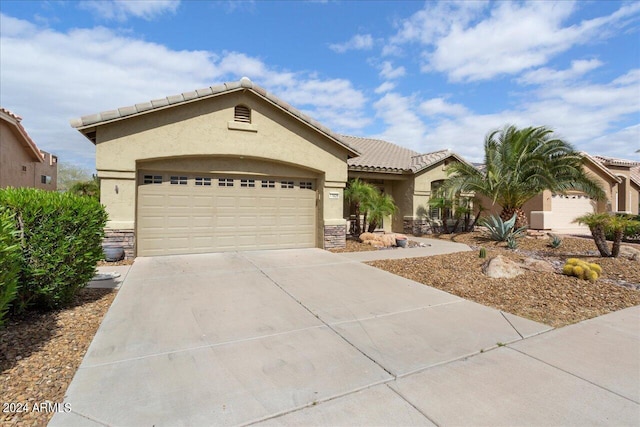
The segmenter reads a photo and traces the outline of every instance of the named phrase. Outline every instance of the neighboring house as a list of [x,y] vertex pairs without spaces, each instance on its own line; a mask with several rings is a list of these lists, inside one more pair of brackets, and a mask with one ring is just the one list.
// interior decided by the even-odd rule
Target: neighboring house
[[[570,191],[565,194],[557,194],[547,190],[527,202],[523,208],[527,215],[530,228],[536,230],[551,230],[561,233],[581,233],[588,232],[588,227],[574,222],[577,217],[594,212],[605,212],[638,214],[638,210],[640,182],[640,163],[626,160],[593,156],[583,152],[585,159],[585,171],[599,182],[607,198],[601,201],[596,201],[579,191]],[[500,213],[501,206],[491,206],[491,201],[485,198],[481,200],[484,206],[489,208],[489,213]]]
[[0,188],[13,187],[32,187],[55,191],[57,187],[57,157],[39,149],[21,124],[22,118],[4,108],[0,108]]
[[347,180],[347,160],[360,154],[337,135],[243,77],[239,82],[229,83],[71,120],[72,125],[96,145],[96,166],[101,185],[101,200],[109,215],[106,233],[108,242],[119,241],[127,242],[125,249],[128,257],[254,249],[298,248],[318,247],[327,248],[345,246],[346,222],[343,216],[343,193]]
[[[342,136],[343,141],[359,150],[362,155],[348,160],[350,179],[357,178],[376,186],[383,192],[393,196],[399,211],[391,218],[386,218],[381,228],[387,231],[392,231],[416,234],[429,233],[433,220],[443,220],[444,213],[438,209],[429,209],[429,201],[447,177],[446,168],[451,162],[466,162],[462,157],[448,150],[443,150],[422,154],[383,140],[348,136]],[[345,206],[345,216],[350,216],[354,213],[349,211],[349,206]]]

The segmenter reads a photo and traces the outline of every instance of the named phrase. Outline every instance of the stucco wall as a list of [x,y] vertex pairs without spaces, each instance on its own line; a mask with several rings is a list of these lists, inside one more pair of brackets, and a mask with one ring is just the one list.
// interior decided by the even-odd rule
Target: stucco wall
[[[109,214],[108,228],[133,228],[135,220],[135,168],[157,168],[176,170],[214,172],[218,170],[267,173],[286,176],[290,173],[316,177],[321,205],[319,217],[325,225],[343,225],[343,192],[347,176],[347,150],[249,91],[240,91],[161,110],[99,126],[96,135],[96,164],[101,183],[101,199]],[[233,122],[234,107],[241,104],[252,109],[252,124]],[[269,159],[265,163],[255,159]]]
[[[13,131],[13,127],[5,121],[1,119],[0,124],[0,188],[13,187],[32,187],[50,190],[56,190],[57,176],[57,164],[51,162],[51,155],[47,154],[44,162],[39,162],[31,152],[24,146],[20,135]],[[41,184],[41,175],[51,176],[51,182],[48,184]]]
[[424,212],[429,212],[429,201],[432,196],[431,192],[432,184],[433,182],[447,179],[446,166],[446,161],[441,161],[424,170],[420,171],[414,178],[413,210],[412,214],[414,219],[416,219],[422,216]]

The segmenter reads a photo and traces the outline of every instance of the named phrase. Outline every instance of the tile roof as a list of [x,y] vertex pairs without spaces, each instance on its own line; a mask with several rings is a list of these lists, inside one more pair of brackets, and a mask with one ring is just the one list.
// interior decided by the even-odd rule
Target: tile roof
[[356,148],[361,152],[360,156],[348,160],[348,164],[350,168],[354,169],[399,173],[411,171],[411,158],[420,154],[414,151],[383,140],[343,135],[341,137],[343,141]]
[[147,113],[151,111],[167,108],[236,91],[249,90],[260,96],[313,128],[329,137],[349,150],[352,156],[360,154],[352,147],[331,130],[303,113],[261,87],[255,84],[248,77],[244,77],[239,81],[226,83],[149,101],[98,113],[70,120],[71,126],[77,129],[94,142],[90,135],[93,128],[100,125]]
[[640,162],[636,161],[629,160],[610,157],[596,155],[592,156],[599,161],[606,166],[627,166],[631,167],[640,165]]
[[28,149],[40,162],[44,162],[44,156],[35,143],[28,134],[25,128],[21,125],[22,118],[16,114],[9,110],[4,108],[0,107],[0,117],[11,124],[16,127],[18,131],[23,138],[24,143]]
[[383,140],[369,138],[341,135],[342,139],[358,149],[362,154],[358,157],[347,160],[350,170],[355,170],[392,173],[416,173],[450,157],[455,157],[458,161],[466,162],[463,158],[448,149],[427,153],[421,154],[417,152]]

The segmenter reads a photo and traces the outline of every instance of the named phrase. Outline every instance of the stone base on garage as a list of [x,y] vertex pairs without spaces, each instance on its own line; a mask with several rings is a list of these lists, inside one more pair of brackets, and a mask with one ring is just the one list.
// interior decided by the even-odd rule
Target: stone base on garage
[[103,240],[103,247],[123,247],[125,254],[125,259],[132,260],[135,258],[135,230],[111,229],[105,229],[105,236]]
[[346,248],[346,239],[347,225],[328,225],[324,227],[324,249],[329,249]]

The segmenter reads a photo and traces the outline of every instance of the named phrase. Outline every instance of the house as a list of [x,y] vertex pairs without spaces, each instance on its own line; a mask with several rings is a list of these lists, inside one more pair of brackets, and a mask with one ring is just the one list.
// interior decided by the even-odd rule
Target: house
[[[429,207],[429,201],[447,177],[446,168],[452,162],[467,162],[462,157],[449,150],[443,150],[422,154],[383,140],[350,136],[342,136],[343,140],[359,151],[362,155],[348,160],[349,179],[358,178],[377,187],[383,192],[392,196],[398,208],[396,215],[383,221],[382,229],[388,232],[392,231],[413,234],[422,234],[430,232],[432,221],[446,219],[446,213]],[[345,218],[350,216],[349,206],[345,206]]]
[[57,187],[57,157],[47,152],[40,150],[21,124],[22,118],[10,111],[0,107],[0,188],[13,187],[31,187],[55,191]]
[[246,77],[237,82],[215,86],[83,117],[71,121],[71,125],[96,145],[96,165],[101,187],[101,200],[109,215],[106,232],[106,243],[123,242],[127,257],[260,249],[321,247],[329,248],[345,246],[346,222],[343,216],[343,193],[348,177],[347,160],[360,154],[338,135],[253,83]]

